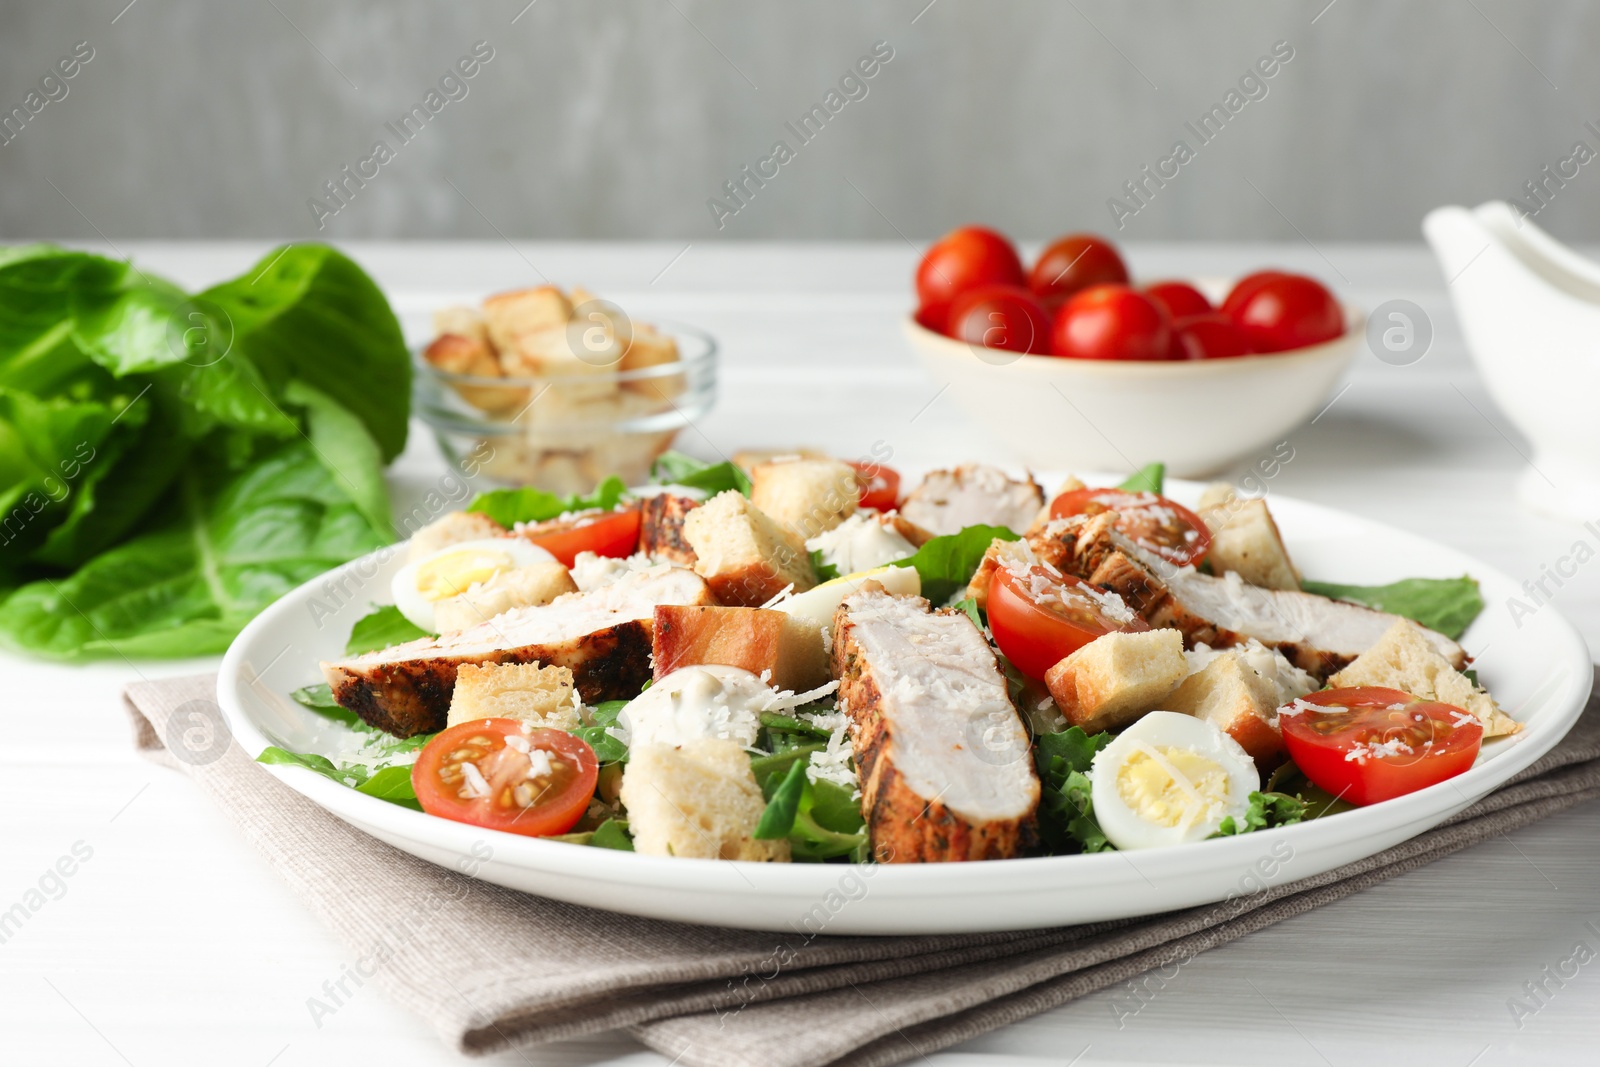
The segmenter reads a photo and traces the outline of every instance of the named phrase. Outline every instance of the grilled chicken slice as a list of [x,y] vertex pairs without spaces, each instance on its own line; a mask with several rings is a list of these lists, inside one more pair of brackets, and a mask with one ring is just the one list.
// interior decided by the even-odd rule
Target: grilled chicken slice
[[930,612],[926,599],[890,595],[873,581],[843,601],[836,615],[832,657],[842,706],[848,713],[871,849],[878,862],[929,862],[995,859],[1014,856],[1036,839],[1035,820],[1041,789],[1031,761],[1029,739],[1012,703],[992,649],[964,612]]
[[[1246,584],[1235,575],[1215,577],[1187,568],[1175,568],[1113,531],[1106,531],[1104,544],[1088,555],[1098,561],[1086,578],[1090,583],[1116,592],[1151,625],[1173,627],[1183,632],[1188,648],[1200,642],[1214,648],[1227,648],[1253,638],[1284,653],[1291,662],[1323,682],[1377,642],[1400,617],[1362,606],[1296,590],[1269,589]],[[1457,670],[1466,667],[1467,657],[1461,646],[1441,633],[1423,630],[1429,641]]]
[[684,567],[692,567],[697,559],[695,551],[683,537],[683,523],[687,514],[702,503],[699,499],[663,492],[644,498],[641,507],[641,522],[639,550],[652,558],[663,559]]
[[663,566],[632,574],[596,590],[566,594],[546,605],[513,609],[467,630],[403,644],[343,660],[320,664],[336,701],[369,724],[401,737],[440,730],[445,726],[457,670],[462,664],[523,663],[564,666],[572,669],[577,690],[586,702],[633,698],[651,678],[652,621],[655,607],[662,604],[713,604],[706,582],[691,571]]
[[949,470],[934,470],[901,503],[899,513],[904,519],[936,535],[954,534],[969,526],[982,524],[1006,527],[1019,533],[1028,529],[1044,502],[1042,490],[1031,478],[1019,481],[1011,478],[1003,471],[991,466],[968,464]]

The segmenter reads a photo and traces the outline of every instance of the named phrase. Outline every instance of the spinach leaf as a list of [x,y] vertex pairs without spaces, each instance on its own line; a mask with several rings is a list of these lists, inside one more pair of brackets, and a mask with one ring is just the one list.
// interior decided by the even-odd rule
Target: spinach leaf
[[921,582],[921,595],[937,606],[946,603],[969,582],[993,540],[997,538],[1009,541],[1020,540],[1020,535],[1004,527],[976,525],[964,528],[960,533],[931,538],[913,556],[897,561],[891,565],[913,567],[918,571]]
[[620,713],[628,702],[623,700],[614,700],[600,703],[591,714],[592,724],[582,725],[571,731],[575,735],[589,744],[601,764],[628,761],[628,748],[624,742],[607,731],[616,724]]
[[1087,775],[1096,753],[1113,739],[1109,731],[1090,735],[1077,726],[1059,733],[1038,735],[1035,742],[1035,762],[1041,781],[1040,832],[1047,849],[1057,853],[1074,851],[1091,852],[1106,851],[1112,848],[1094,817],[1090,782]]
[[597,827],[590,836],[587,843],[591,846],[631,852],[635,850],[629,831],[626,819],[608,818]]
[[755,839],[764,840],[787,838],[793,829],[801,798],[807,784],[806,766],[808,761],[798,760],[791,764],[788,772],[778,783],[772,792],[767,805],[752,835]]
[[1305,591],[1332,598],[1352,601],[1375,609],[1409,618],[1454,640],[1461,637],[1485,606],[1477,581],[1469,575],[1454,579],[1411,578],[1380,586],[1346,585],[1312,581],[1301,582]]
[[812,550],[809,554],[813,569],[817,577],[818,584],[835,579],[841,576],[837,566],[824,561],[824,553],[820,550]]
[[355,788],[359,792],[421,811],[413,786],[410,766],[390,766],[374,770],[368,778]]
[[329,684],[323,683],[294,690],[290,695],[295,702],[325,718],[351,727],[364,727],[365,725],[354,712],[344,708],[335,702]]
[[656,484],[675,484],[702,490],[712,496],[731,489],[750,496],[751,485],[748,475],[739,467],[731,462],[709,464],[676,451],[669,451],[662,454],[652,466],[651,477]]
[[985,621],[976,601],[970,597],[966,597],[950,606],[964,612],[981,631],[985,628]]
[[1255,791],[1249,795],[1249,808],[1240,826],[1231,815],[1225,818],[1214,836],[1231,836],[1271,827],[1291,825],[1303,821],[1306,817],[1307,804],[1299,798],[1284,793]]
[[345,649],[347,655],[357,655],[430,636],[436,636],[416,626],[404,617],[395,605],[378,606],[367,615],[356,621]]
[[564,498],[533,487],[496,490],[480,494],[467,506],[466,511],[480,513],[508,529],[519,523],[537,523],[551,520],[565,513],[597,508],[604,510],[612,510],[626,493],[626,487],[620,478],[613,476],[606,479],[590,495],[576,495]]
[[1159,494],[1163,493],[1165,467],[1163,463],[1158,462],[1149,464],[1137,471],[1116,488],[1131,493],[1144,492]]
[[262,764],[297,766],[310,770],[338,783],[368,795],[420,811],[421,807],[411,783],[411,768],[407,766],[394,766],[371,768],[361,764],[335,764],[326,757],[312,753],[294,753],[276,746],[268,746],[256,759]]

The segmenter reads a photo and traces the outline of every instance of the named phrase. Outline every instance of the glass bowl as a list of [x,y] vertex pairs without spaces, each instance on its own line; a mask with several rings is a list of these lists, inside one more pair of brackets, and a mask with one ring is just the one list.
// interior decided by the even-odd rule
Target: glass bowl
[[631,485],[643,484],[655,459],[670,447],[678,432],[711,410],[716,392],[717,345],[711,334],[687,324],[657,320],[653,329],[676,343],[677,359],[624,371],[584,363],[572,373],[522,377],[493,377],[445,371],[423,358],[421,349],[414,350],[413,412],[432,429],[447,459],[473,481],[501,485],[532,486],[561,495],[585,494],[606,477],[615,474]]

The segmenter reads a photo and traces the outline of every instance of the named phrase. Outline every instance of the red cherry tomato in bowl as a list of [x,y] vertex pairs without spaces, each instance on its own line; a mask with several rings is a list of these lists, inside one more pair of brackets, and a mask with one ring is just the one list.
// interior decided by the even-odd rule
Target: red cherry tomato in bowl
[[1056,307],[1074,294],[1095,285],[1127,283],[1130,277],[1125,264],[1116,248],[1110,241],[1092,234],[1074,234],[1058,239],[1045,248],[1029,272],[1028,286],[1047,306]]
[[1476,718],[1457,706],[1419,699],[1396,689],[1377,687],[1348,687],[1315,692],[1280,710],[1279,721],[1288,755],[1313,784],[1356,805],[1368,805],[1413,792],[1463,773],[1473,765],[1480,749],[1483,730]]
[[957,296],[980,285],[1024,286],[1025,278],[1020,258],[1009,240],[993,230],[975,226],[966,226],[950,232],[933,245],[921,260],[916,275],[916,285],[920,306],[917,319],[931,329],[945,332],[949,308]]
[[607,557],[626,557],[636,552],[641,524],[641,513],[637,507],[630,507],[623,510],[610,512],[596,511],[581,513],[575,516],[521,527],[512,533],[545,549],[564,565],[571,567],[579,553],[586,551]]
[[1343,309],[1328,289],[1311,277],[1267,270],[1240,280],[1224,302],[1223,309],[1254,351],[1266,353],[1287,351],[1322,343],[1341,336],[1345,330]]
[[1217,313],[1186,317],[1174,323],[1174,343],[1179,352],[1175,358],[1188,359],[1208,359],[1225,358],[1250,354],[1251,350],[1244,335],[1227,316]]
[[901,478],[898,472],[884,465],[866,462],[851,461],[850,466],[854,467],[861,476],[862,485],[858,506],[882,512],[895,509],[898,502],[898,494]]
[[1163,308],[1149,297],[1124,285],[1103,285],[1087,289],[1070,298],[1057,312],[1052,331],[1052,352],[1059,356],[1088,359],[1149,361],[1169,359],[1172,337],[1170,320]]
[[1192,285],[1179,281],[1167,281],[1152,284],[1144,288],[1145,294],[1163,307],[1174,321],[1198,315],[1210,314],[1216,310],[1207,297]]
[[498,718],[460,723],[440,733],[422,749],[412,769],[412,785],[423,811],[443,818],[528,836],[547,836],[565,833],[582,817],[593,797],[598,777],[598,759],[584,740],[559,729],[535,729],[525,733],[521,721]]
[[1062,574],[1051,568],[1037,565],[1024,569],[997,568],[991,578],[987,606],[989,623],[997,644],[1014,666],[1029,678],[1042,679],[1049,668],[1087,643],[1114,631],[1133,632],[1148,630],[1149,626],[1122,603],[1116,595],[1099,590],[1073,576]]
[[1012,286],[981,286],[956,296],[948,314],[948,336],[968,344],[1020,353],[1047,353],[1050,347],[1051,319],[1044,307],[1026,289]]
[[1126,537],[1177,566],[1198,565],[1208,553],[1211,542],[1210,528],[1195,513],[1173,500],[1153,493],[1132,493],[1121,489],[1088,487],[1063,493],[1051,501],[1050,512],[1052,520],[1080,515],[1094,516],[1109,511],[1115,513],[1114,527]]

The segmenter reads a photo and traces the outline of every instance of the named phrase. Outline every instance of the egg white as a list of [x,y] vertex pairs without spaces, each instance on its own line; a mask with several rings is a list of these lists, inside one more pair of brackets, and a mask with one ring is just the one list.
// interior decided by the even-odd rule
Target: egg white
[[[506,537],[473,540],[450,545],[409,563],[396,574],[390,586],[394,603],[404,617],[415,625],[432,633],[438,633],[434,605],[439,600],[466,592],[472,583],[484,581],[496,573],[556,560],[554,556],[544,549],[518,537]],[[423,576],[432,573],[439,579],[431,591],[422,588]],[[458,554],[460,563],[454,574],[443,562]]]
[[[1250,794],[1260,788],[1260,777],[1253,761],[1240,745],[1211,722],[1168,711],[1152,711],[1127,728],[1096,755],[1091,769],[1093,813],[1106,837],[1117,849],[1128,850],[1165,846],[1201,840],[1215,833],[1229,815],[1239,821],[1248,810]],[[1170,750],[1194,754],[1216,765],[1225,777],[1221,791],[1203,799],[1217,802],[1211,811],[1190,807],[1188,816],[1171,826],[1128,803],[1118,783],[1129,762],[1141,754],[1160,753]]]

